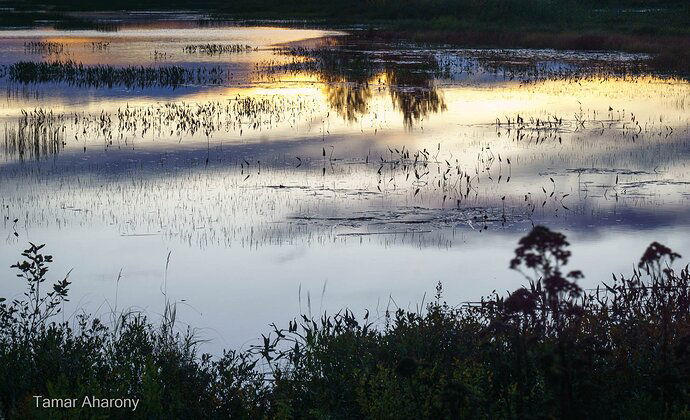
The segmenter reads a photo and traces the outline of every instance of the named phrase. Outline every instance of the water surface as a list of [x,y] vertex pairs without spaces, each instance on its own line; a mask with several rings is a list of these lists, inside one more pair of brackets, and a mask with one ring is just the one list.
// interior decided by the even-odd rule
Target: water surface
[[[639,55],[538,50],[470,50],[377,41],[328,30],[241,26],[225,23],[206,25],[179,16],[174,19],[123,19],[114,32],[37,29],[0,31],[1,90],[6,93],[0,111],[3,133],[0,145],[1,267],[13,264],[28,241],[44,243],[57,260],[50,272],[57,277],[72,269],[72,295],[65,317],[79,310],[114,311],[135,307],[156,316],[166,299],[179,302],[180,320],[200,328],[211,349],[247,345],[272,322],[282,323],[301,313],[367,308],[380,314],[395,307],[416,308],[441,280],[448,302],[474,301],[494,290],[513,290],[524,281],[506,268],[518,239],[534,225],[543,224],[567,234],[573,249],[572,265],[585,271],[584,287],[590,287],[618,272],[628,273],[646,246],[656,239],[684,255],[690,254],[690,171],[690,83],[682,78],[650,72]],[[87,66],[162,68],[177,66],[195,76],[184,83],[97,83],[73,77],[30,82],[11,74],[11,65],[20,62],[72,62]],[[20,293],[23,285],[5,275],[0,291],[5,297]],[[239,46],[219,52],[198,45]]]

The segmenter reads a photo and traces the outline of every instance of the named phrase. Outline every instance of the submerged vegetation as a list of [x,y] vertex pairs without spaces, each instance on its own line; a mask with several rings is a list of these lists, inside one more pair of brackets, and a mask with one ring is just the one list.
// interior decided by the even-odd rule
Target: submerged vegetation
[[110,321],[87,315],[61,321],[57,316],[67,299],[71,282],[66,278],[47,288],[48,266],[52,261],[41,246],[31,245],[13,267],[27,286],[26,294],[10,301],[0,298],[0,413],[8,418],[91,414],[85,409],[36,409],[33,395],[62,399],[91,394],[100,398],[139,398],[138,411],[112,410],[112,417],[229,417],[233,418],[300,417],[358,418],[660,418],[681,418],[689,415],[690,331],[690,275],[687,265],[678,272],[671,265],[681,256],[655,241],[647,249],[630,277],[617,276],[593,290],[584,290],[577,284],[583,273],[565,269],[571,255],[565,236],[537,225],[519,244],[509,266],[525,275],[526,285],[505,297],[494,293],[477,303],[452,306],[443,301],[440,283],[434,300],[422,311],[397,310],[373,321],[368,312],[360,318],[348,311],[316,319],[303,316],[263,337],[260,343],[243,352],[229,351],[218,357],[200,354],[199,339],[191,330],[177,331],[175,305],[167,304],[162,322],[153,325],[142,313],[113,314]]

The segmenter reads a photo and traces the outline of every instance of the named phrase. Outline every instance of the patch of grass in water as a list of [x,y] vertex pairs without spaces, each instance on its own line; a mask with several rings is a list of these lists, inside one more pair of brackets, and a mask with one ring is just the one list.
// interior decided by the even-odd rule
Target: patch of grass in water
[[176,87],[188,84],[217,84],[222,83],[227,79],[224,69],[217,67],[192,69],[179,66],[148,67],[140,66],[116,67],[104,65],[88,66],[72,61],[55,61],[53,62],[17,62],[7,67],[6,72],[11,81],[23,83],[45,83],[64,82],[71,85],[87,87],[108,87],[119,86],[144,88],[153,86]]
[[195,54],[197,53],[209,55],[234,54],[245,53],[258,50],[258,48],[243,44],[212,44],[188,44],[183,47],[183,52],[190,54]]

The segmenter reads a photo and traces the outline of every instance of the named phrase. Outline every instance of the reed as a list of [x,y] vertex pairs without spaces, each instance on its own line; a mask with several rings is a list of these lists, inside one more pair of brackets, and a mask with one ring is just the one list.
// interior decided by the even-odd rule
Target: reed
[[129,88],[140,88],[160,86],[173,88],[188,84],[222,84],[228,79],[224,69],[220,67],[208,67],[187,68],[179,66],[146,67],[142,66],[114,67],[106,65],[87,66],[70,60],[69,61],[39,62],[17,62],[7,67],[7,74],[12,81],[28,84],[59,82],[82,87],[106,87],[123,86]]
[[24,42],[24,49],[25,53],[32,54],[53,54],[57,55],[63,53],[65,50],[65,44],[59,42],[37,41]]
[[259,50],[258,48],[243,44],[209,44],[188,44],[183,47],[183,52],[190,54],[203,54],[210,55],[233,54],[246,53]]

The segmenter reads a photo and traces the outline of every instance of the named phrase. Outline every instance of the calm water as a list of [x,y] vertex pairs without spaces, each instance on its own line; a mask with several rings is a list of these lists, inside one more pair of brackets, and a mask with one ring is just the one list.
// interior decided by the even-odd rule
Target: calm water
[[[8,30],[0,32],[1,93],[0,188],[0,266],[5,267],[0,296],[18,295],[23,287],[8,270],[28,241],[44,243],[57,260],[50,273],[57,277],[71,270],[72,298],[65,312],[140,309],[156,317],[166,298],[178,302],[179,317],[211,341],[209,350],[247,345],[273,322],[284,323],[301,313],[370,308],[382,315],[388,307],[414,308],[442,281],[448,302],[473,301],[493,291],[513,290],[523,282],[507,266],[518,239],[537,223],[565,232],[573,245],[572,267],[584,270],[586,288],[617,273],[628,273],[651,240],[661,241],[685,256],[690,254],[690,82],[646,70],[643,56],[539,50],[483,51],[376,42],[334,31],[237,26],[229,24],[200,25],[193,19],[140,17],[119,22],[117,31]],[[173,85],[154,80],[142,85],[130,82],[104,84],[76,76],[26,83],[9,69],[14,62],[71,62],[88,66],[182,67],[193,79]],[[225,51],[208,50],[198,44],[225,45]]]

